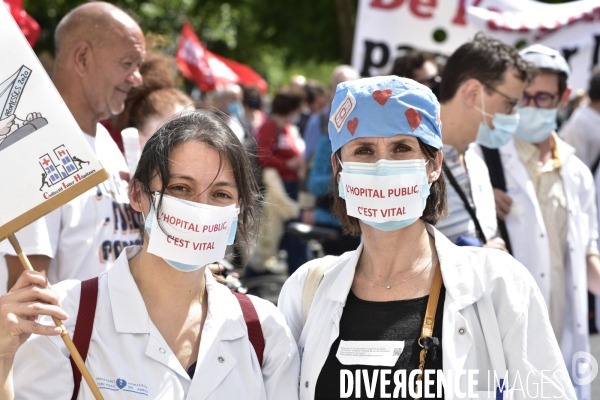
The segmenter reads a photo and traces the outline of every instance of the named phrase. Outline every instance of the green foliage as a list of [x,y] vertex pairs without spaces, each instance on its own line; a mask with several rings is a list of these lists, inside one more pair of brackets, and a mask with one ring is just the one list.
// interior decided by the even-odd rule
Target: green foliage
[[[211,51],[251,66],[267,79],[272,90],[286,84],[292,75],[301,74],[327,84],[333,67],[344,59],[340,34],[341,18],[346,25],[354,25],[342,11],[353,13],[356,8],[357,0],[132,0],[110,0],[111,3],[127,11],[139,24],[159,50],[171,55],[175,53],[179,33],[184,22],[189,21],[201,40]],[[43,51],[54,51],[53,32],[61,18],[85,0],[24,0],[24,8],[43,28],[35,50],[39,53]],[[551,3],[559,3],[570,0],[539,0]],[[346,44],[350,38],[351,30],[345,34]]]
[[[202,41],[211,51],[249,65],[254,68],[269,81],[272,89],[284,85],[292,74],[302,74],[327,82],[333,66],[342,60],[334,0],[313,0],[309,6],[304,0],[229,0],[225,1],[179,0],[154,0],[150,1],[128,0],[112,0],[111,3],[127,11],[140,25],[147,34],[156,39],[160,50],[170,55],[174,54],[181,27],[185,21],[189,21]],[[43,27],[40,39],[35,49],[38,53],[45,50],[54,52],[53,32],[60,19],[70,10],[86,1],[80,0],[25,0],[24,8]]]

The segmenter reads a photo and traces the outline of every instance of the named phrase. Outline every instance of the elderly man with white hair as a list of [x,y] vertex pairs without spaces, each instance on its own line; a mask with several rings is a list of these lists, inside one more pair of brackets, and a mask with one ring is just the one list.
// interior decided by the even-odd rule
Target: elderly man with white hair
[[[15,234],[35,269],[46,274],[51,283],[69,279],[85,280],[97,276],[110,268],[125,247],[139,242],[139,226],[128,206],[126,173],[128,169],[123,156],[107,131],[98,122],[123,111],[125,100],[130,89],[143,83],[138,67],[145,57],[145,40],[141,28],[126,12],[106,2],[90,2],[74,9],[61,20],[55,32],[56,57],[52,76],[53,82],[81,129],[81,134],[90,144],[104,167],[110,175],[110,179],[32,224]],[[0,253],[8,253],[6,259],[9,274],[7,287],[11,288],[24,269],[6,241],[0,245]]]

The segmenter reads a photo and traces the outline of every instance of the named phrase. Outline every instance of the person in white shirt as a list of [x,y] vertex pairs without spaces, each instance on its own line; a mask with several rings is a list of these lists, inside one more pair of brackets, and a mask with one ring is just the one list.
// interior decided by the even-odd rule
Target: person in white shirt
[[590,103],[576,110],[568,121],[560,130],[559,135],[569,144],[574,147],[576,151],[575,155],[583,161],[590,169],[598,165],[600,158],[600,67],[595,67],[590,78],[587,94],[590,100]]
[[[297,399],[299,360],[295,341],[281,314],[273,304],[253,296],[236,295],[216,280],[206,265],[222,258],[232,241],[252,241],[258,231],[260,194],[245,150],[232,131],[211,112],[193,112],[167,122],[149,140],[143,152],[129,191],[131,206],[145,217],[144,245],[125,248],[114,267],[97,278],[82,282],[71,280],[49,287],[46,279],[38,272],[24,272],[10,292],[0,298],[0,367],[5,399],[70,399],[79,386],[74,398],[93,399],[89,386],[75,381],[66,348],[48,316],[60,318],[77,344],[80,313],[89,313],[88,283],[96,281],[98,292],[86,363],[105,399],[139,399],[141,394],[150,399],[243,399],[264,400]],[[247,322],[242,301],[238,296],[250,301],[260,328]],[[254,333],[258,332],[263,348],[258,347]],[[34,314],[45,316],[36,323]]]
[[542,295],[528,271],[508,254],[499,250],[456,246],[432,226],[446,211],[444,178],[442,174],[442,141],[439,104],[430,89],[409,79],[394,77],[375,77],[338,84],[328,128],[334,154],[331,160],[336,181],[333,211],[346,231],[364,238],[357,250],[338,257],[330,256],[307,263],[294,273],[283,286],[278,303],[298,344],[301,356],[300,399],[366,398],[407,398],[542,398],[551,397],[575,400],[575,394],[551,327]]
[[[102,164],[110,176],[109,180],[18,232],[16,236],[35,269],[46,274],[52,283],[71,278],[86,279],[97,276],[110,268],[125,247],[139,242],[140,227],[127,204],[127,181],[122,179],[128,168],[120,151],[108,133],[98,122],[122,111],[128,91],[143,82],[138,68],[145,55],[145,41],[141,29],[131,17],[117,7],[104,2],[91,2],[76,8],[61,20],[55,32],[56,58],[52,77],[55,85]],[[9,272],[8,288],[12,287],[23,268],[6,240],[0,247],[0,253],[7,253],[6,260]]]
[[442,73],[440,97],[442,122],[444,129],[444,174],[448,183],[447,192],[448,215],[436,222],[436,227],[455,244],[490,247],[506,250],[504,240],[498,236],[493,193],[485,162],[470,147],[476,142],[491,148],[496,148],[510,140],[516,129],[518,117],[514,109],[532,75],[532,67],[520,57],[516,49],[498,40],[480,33],[472,40],[459,47],[448,59]]
[[[567,62],[558,51],[536,43],[520,51],[521,56],[539,69],[539,73],[526,89],[517,109],[520,115],[520,121],[515,137],[507,144],[498,149],[498,163],[488,165],[491,176],[502,174],[506,185],[505,191],[494,188],[498,218],[506,224],[507,240],[511,244],[512,255],[530,271],[540,289],[548,308],[551,324],[566,363],[570,364],[578,352],[590,352],[588,321],[588,290],[600,296],[600,260],[597,241],[598,237],[596,199],[593,177],[589,170],[574,154],[574,149],[559,138],[555,133],[558,109],[568,101],[571,90],[567,83],[570,70]],[[577,375],[572,375],[579,400],[591,399],[590,384],[579,384]]]

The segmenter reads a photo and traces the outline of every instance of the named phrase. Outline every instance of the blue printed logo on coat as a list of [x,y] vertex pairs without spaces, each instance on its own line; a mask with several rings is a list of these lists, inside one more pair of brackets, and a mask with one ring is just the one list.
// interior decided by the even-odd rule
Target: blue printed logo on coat
[[97,377],[96,379],[96,383],[99,389],[103,390],[102,389],[114,391],[124,391],[147,396],[149,395],[148,388],[146,384],[133,383],[124,379],[120,378],[114,379],[109,379]]

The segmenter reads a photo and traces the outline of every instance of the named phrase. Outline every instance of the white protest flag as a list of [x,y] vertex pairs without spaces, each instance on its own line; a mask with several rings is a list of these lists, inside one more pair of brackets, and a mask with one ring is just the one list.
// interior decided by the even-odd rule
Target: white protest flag
[[0,241],[15,232],[107,179],[108,175],[99,162],[81,130],[6,7],[0,6],[0,96]]
[[409,48],[414,48],[448,55],[480,31],[511,45],[523,46],[540,43],[560,51],[569,62],[572,72],[568,83],[575,89],[586,88],[591,70],[599,61],[600,38],[600,0],[582,0],[561,4],[547,4],[531,0],[359,0],[352,63],[365,77],[389,73],[394,60]]

